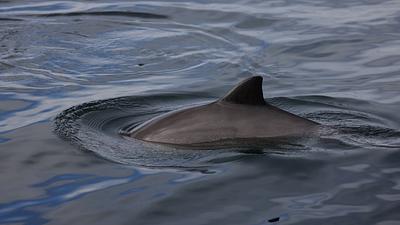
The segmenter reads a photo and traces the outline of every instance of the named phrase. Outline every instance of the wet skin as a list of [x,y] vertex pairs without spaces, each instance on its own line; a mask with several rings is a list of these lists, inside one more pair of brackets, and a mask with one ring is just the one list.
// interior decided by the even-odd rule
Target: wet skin
[[319,124],[277,108],[265,102],[262,91],[262,77],[250,77],[243,81],[234,88],[223,98],[215,102],[208,104],[179,110],[168,113],[155,118],[132,130],[129,136],[143,141],[181,145],[189,145],[215,142],[230,139],[256,139],[295,136],[308,136],[315,133]]

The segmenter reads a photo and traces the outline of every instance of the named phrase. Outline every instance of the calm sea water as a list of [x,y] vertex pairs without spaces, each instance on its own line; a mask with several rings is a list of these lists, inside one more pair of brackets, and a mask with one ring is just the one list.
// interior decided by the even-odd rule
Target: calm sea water
[[[392,225],[400,223],[400,0],[349,0],[286,0],[150,1],[123,2],[113,1],[22,1],[0,1],[0,224],[172,224],[232,224],[249,225],[278,224],[357,224]],[[252,75],[264,76],[264,94],[269,102],[296,114],[324,124],[328,129],[318,138],[244,148],[191,150],[151,145],[121,138],[119,131],[125,127],[138,124],[152,117],[181,107],[215,100],[242,79]]]

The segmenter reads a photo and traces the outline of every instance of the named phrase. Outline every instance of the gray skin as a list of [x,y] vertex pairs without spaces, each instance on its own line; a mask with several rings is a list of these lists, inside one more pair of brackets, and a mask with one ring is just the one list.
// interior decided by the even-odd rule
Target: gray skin
[[230,91],[226,96],[219,100],[208,104],[174,111],[155,118],[134,129],[128,134],[129,136],[143,141],[177,145],[200,145],[203,143],[213,143],[226,140],[267,139],[281,137],[288,137],[309,136],[315,134],[319,124],[301,117],[297,116],[266,103],[263,97],[262,84],[262,77],[256,76],[247,79],[243,81]]

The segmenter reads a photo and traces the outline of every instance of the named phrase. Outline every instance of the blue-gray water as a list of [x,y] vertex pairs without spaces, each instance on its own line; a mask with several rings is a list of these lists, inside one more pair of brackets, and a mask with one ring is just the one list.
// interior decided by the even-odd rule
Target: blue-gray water
[[[400,224],[400,9],[400,1],[348,0],[332,1],[328,0],[260,1],[256,0],[182,1],[143,1],[129,2],[107,1],[24,1],[0,1],[0,224],[172,224],[241,224],[251,225],[274,224],[363,224],[386,225]],[[264,94],[269,102],[294,113],[321,123],[329,128],[319,138],[291,141],[287,143],[232,149],[185,150],[139,143],[120,137],[119,130],[165,112],[189,105],[215,100],[242,79],[251,75],[262,75],[264,79]]]

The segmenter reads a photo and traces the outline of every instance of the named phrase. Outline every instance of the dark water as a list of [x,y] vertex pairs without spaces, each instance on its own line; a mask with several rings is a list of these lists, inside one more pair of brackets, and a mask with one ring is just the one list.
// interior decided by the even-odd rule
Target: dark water
[[[95,1],[0,1],[0,224],[249,224],[364,224],[387,225],[400,224],[400,28],[400,1],[331,1],[327,0],[293,1],[220,1],[139,1],[135,2]],[[142,122],[152,117],[181,107],[215,100],[240,80],[251,75],[262,75],[264,79],[264,93],[270,103],[299,115],[322,123],[327,127],[319,138],[292,140],[285,144],[274,144],[242,148],[186,150],[137,142],[121,137],[120,130]]]

